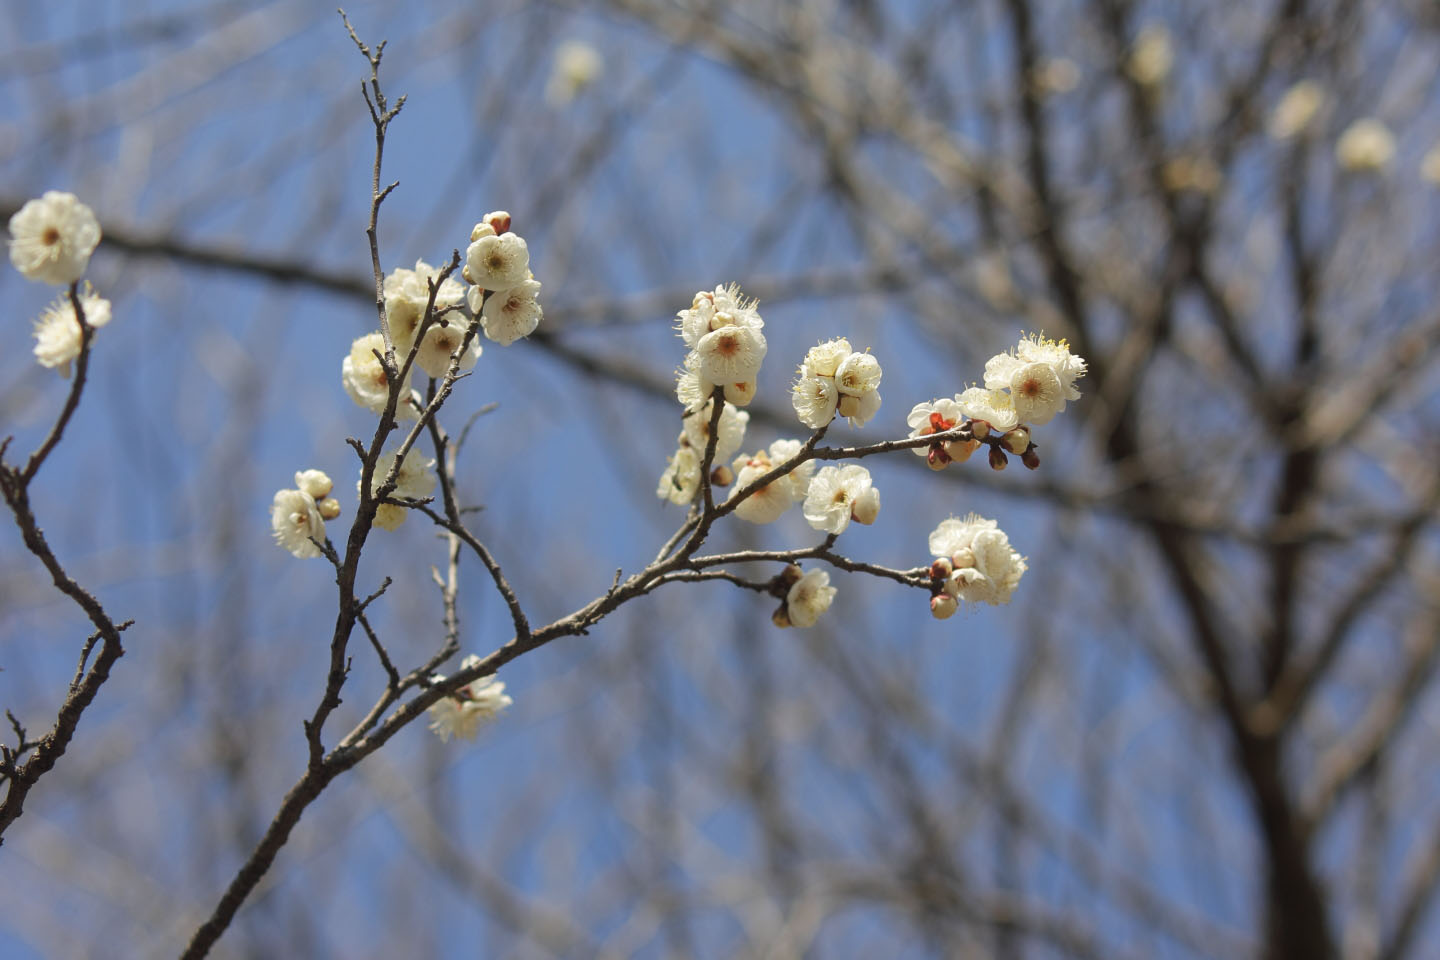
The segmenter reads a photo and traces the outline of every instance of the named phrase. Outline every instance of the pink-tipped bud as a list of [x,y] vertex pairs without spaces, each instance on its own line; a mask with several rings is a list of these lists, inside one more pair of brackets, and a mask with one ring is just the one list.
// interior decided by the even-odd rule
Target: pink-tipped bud
[[1022,462],[1027,469],[1034,470],[1040,466],[1040,459],[1034,447],[1029,447],[1022,456]]
[[971,420],[970,424],[972,435],[978,439],[984,439],[990,432],[990,427],[988,423],[982,420]]
[[930,609],[933,617],[940,620],[947,619],[955,614],[958,608],[958,604],[955,598],[944,593],[931,596]]
[[711,484],[714,486],[729,486],[734,480],[734,474],[731,468],[727,465],[721,464],[713,469],[711,473]]
[[327,521],[333,520],[340,516],[341,512],[341,504],[334,498],[326,498],[317,501],[317,507],[318,511],[323,519]]
[[492,228],[496,234],[503,234],[509,232],[511,228],[511,217],[509,213],[505,211],[494,211],[485,215],[482,219],[482,223]]
[[926,457],[927,466],[931,469],[936,471],[941,470],[951,462],[951,458],[942,447],[943,446],[937,443],[929,447]]
[[952,461],[959,463],[967,461],[974,452],[982,445],[979,440],[970,439],[951,442],[945,446],[945,452]]
[[942,557],[932,562],[929,572],[932,579],[945,579],[949,577],[953,570],[953,565],[950,559]]
[[492,225],[486,222],[479,222],[473,227],[470,236],[470,242],[473,243],[487,236],[493,236],[497,233]]
[[992,469],[999,471],[1004,470],[1008,465],[1008,459],[1002,449],[998,446],[991,446],[989,453],[989,464]]
[[1006,433],[1002,438],[1001,443],[1009,452],[1022,456],[1030,446],[1030,432],[1026,426],[1020,425]]

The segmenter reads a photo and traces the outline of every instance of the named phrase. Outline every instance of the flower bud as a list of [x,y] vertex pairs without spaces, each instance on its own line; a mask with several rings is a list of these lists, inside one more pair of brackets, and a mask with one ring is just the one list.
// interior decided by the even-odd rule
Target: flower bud
[[931,596],[930,609],[933,617],[940,620],[947,619],[957,611],[958,603],[954,598],[944,593]]
[[470,236],[470,242],[473,243],[484,237],[496,235],[496,231],[490,223],[481,221],[473,227]]
[[491,227],[495,234],[503,234],[509,232],[511,228],[511,217],[509,213],[505,211],[494,211],[485,215],[482,219],[482,223]]
[[1031,470],[1037,469],[1040,464],[1040,459],[1034,447],[1029,447],[1022,456],[1022,462],[1024,466]]
[[1028,427],[1020,425],[1006,433],[1002,438],[1001,442],[1005,449],[1014,454],[1023,455],[1030,445],[1030,436]]
[[865,525],[872,525],[877,518],[880,507],[880,495],[878,489],[872,486],[853,501],[851,514],[854,521]]
[[341,506],[337,499],[331,498],[327,498],[317,501],[317,507],[318,511],[323,519],[327,521],[336,519],[341,514]]
[[710,481],[713,486],[727,486],[734,481],[734,474],[731,468],[727,465],[721,464],[713,469],[710,476]]
[[965,462],[981,445],[980,441],[972,439],[951,442],[945,445],[945,452],[952,461],[959,463]]
[[970,420],[971,432],[974,438],[981,439],[987,437],[990,432],[990,426],[986,421],[980,420]]
[[998,445],[990,447],[989,456],[989,464],[992,469],[999,471],[1004,470],[1008,464],[1008,459],[1002,449]]
[[772,615],[772,622],[776,627],[785,628],[792,626],[788,614],[786,602],[782,602]]
[[943,579],[948,578],[953,570],[953,565],[950,559],[942,557],[934,560],[929,568],[931,579]]
[[328,496],[334,487],[331,480],[323,471],[313,469],[296,472],[295,477],[296,486],[302,491],[308,494],[318,502]]
[[727,401],[739,407],[747,406],[755,396],[756,386],[755,380],[730,383],[725,383],[724,388],[724,396]]
[[776,578],[787,588],[800,580],[803,576],[803,572],[801,568],[798,564],[791,564],[786,566]]

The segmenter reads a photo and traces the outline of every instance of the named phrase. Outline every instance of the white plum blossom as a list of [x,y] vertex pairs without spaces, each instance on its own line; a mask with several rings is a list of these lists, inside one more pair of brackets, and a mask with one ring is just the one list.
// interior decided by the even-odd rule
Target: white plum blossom
[[837,590],[829,584],[829,575],[827,571],[813,568],[791,585],[787,593],[785,606],[786,618],[792,626],[804,628],[813,626],[821,615],[830,607]]
[[312,558],[322,556],[322,552],[314,541],[324,542],[326,536],[324,522],[314,497],[302,490],[296,489],[277,490],[272,501],[271,519],[273,535],[277,543],[297,558]]
[[704,336],[725,326],[738,325],[758,330],[763,329],[763,320],[756,309],[758,301],[743,297],[738,284],[717,286],[713,291],[701,291],[695,294],[690,308],[679,312],[676,319],[676,328],[689,349],[696,349]]
[[801,423],[813,429],[819,429],[832,421],[837,411],[839,396],[833,378],[810,375],[806,375],[797,380],[792,389],[792,404]]
[[[502,346],[506,346],[533,333],[543,318],[543,311],[536,299],[542,284],[531,277],[508,289],[497,291],[485,300],[479,311],[485,336]],[[472,311],[476,311],[477,297],[469,300]]]
[[841,394],[860,397],[877,390],[881,380],[882,372],[878,359],[868,353],[853,352],[840,363],[834,375],[834,380],[837,391]]
[[686,355],[683,368],[677,372],[676,397],[687,410],[695,409],[712,395],[714,385],[703,379],[698,372],[698,358],[693,351]]
[[736,322],[727,324],[704,335],[694,349],[699,362],[698,370],[701,377],[713,383],[722,384],[755,380],[767,350],[766,340],[759,326]]
[[1063,409],[1066,401],[1062,385],[1052,366],[1045,363],[1022,363],[1013,367],[1008,387],[1011,401],[1019,421],[1039,425],[1045,424]]
[[700,457],[691,446],[682,446],[672,455],[665,470],[662,474],[657,487],[657,496],[674,504],[683,505],[691,503],[699,489],[701,480]]
[[1395,138],[1386,125],[1376,118],[1363,118],[1350,125],[1341,135],[1336,144],[1335,150],[1337,161],[1344,170],[1352,172],[1379,172],[1388,167],[1396,151]]
[[963,413],[972,420],[984,423],[990,428],[1003,433],[1013,428],[1019,423],[1013,401],[1008,393],[1001,390],[989,390],[978,387],[970,387],[955,398]]
[[[33,351],[38,362],[44,367],[57,369],[63,377],[69,378],[72,361],[80,355],[82,337],[74,306],[68,294],[62,294],[44,310],[35,322],[33,332],[37,342]],[[109,324],[112,314],[110,302],[93,294],[86,284],[86,291],[78,296],[86,324],[94,329]]]
[[[479,678],[460,688],[453,694],[440,699],[427,710],[431,719],[428,727],[446,742],[453,736],[468,740],[474,740],[480,728],[513,703],[512,698],[505,694],[505,686],[493,674]],[[479,656],[469,655],[460,664],[463,671],[481,663]],[[444,675],[434,675],[431,682],[437,684],[445,680]]]
[[437,322],[428,329],[416,353],[414,364],[430,377],[440,378],[448,374],[452,359],[458,356],[457,373],[472,369],[482,352],[482,348],[479,336],[471,336],[469,344],[465,345],[466,329],[456,316],[446,327]]
[[101,230],[92,210],[71,193],[59,191],[46,191],[42,197],[28,201],[9,220],[9,252],[12,265],[28,279],[63,287],[78,281],[87,268],[90,256],[100,241]]
[[[808,460],[799,464],[788,473],[777,478],[754,492],[736,506],[735,514],[742,519],[759,524],[774,522],[794,503],[805,499],[815,467],[814,461]],[[741,455],[733,462],[733,470],[736,476],[734,496],[778,465],[787,462],[799,453],[803,445],[798,440],[786,438],[774,441],[767,451],[760,451],[750,456]]]
[[[804,516],[812,528],[832,534],[840,534],[847,528],[852,518],[856,501],[866,496],[872,485],[869,471],[861,465],[852,464],[839,467],[832,466],[820,469],[810,481],[803,507]],[[873,507],[878,511],[878,500]]]
[[[436,462],[419,454],[412,449],[401,462],[396,477],[396,486],[387,496],[396,499],[423,499],[432,495],[438,479],[433,471]],[[374,524],[386,530],[394,530],[404,523],[408,513],[406,508],[397,504],[382,503],[377,506]],[[382,453],[378,459],[372,476],[371,491],[372,496],[379,491],[395,463],[396,449]],[[363,475],[357,482],[357,494],[361,492],[363,480]]]
[[1011,546],[1005,533],[998,529],[996,522],[971,513],[964,518],[952,517],[942,522],[930,535],[928,544],[931,554],[950,561],[952,570],[944,585],[944,592],[960,601],[996,605],[1008,603],[1027,567],[1025,559]]
[[[762,524],[775,522],[793,503],[788,477],[781,477],[757,489],[736,505],[734,512],[737,517],[751,523]],[[774,464],[762,450],[753,456],[741,456],[735,459],[732,468],[736,476],[733,497],[774,468]]]
[[807,376],[833,378],[842,362],[854,352],[848,340],[842,337],[821,342],[807,352],[801,371],[802,377]]
[[[383,413],[387,402],[389,386],[385,371],[375,353],[384,354],[384,342],[382,334],[375,332],[354,340],[350,351],[342,363],[342,382],[347,393],[356,404],[377,413]],[[416,419],[417,415],[407,399],[411,390],[408,372],[397,403],[396,415],[397,419]]]
[[329,496],[333,488],[333,482],[324,472],[317,469],[311,469],[297,472],[295,476],[296,487],[314,498],[317,502]]
[[529,270],[529,256],[527,242],[515,233],[500,233],[480,237],[469,245],[466,252],[466,277],[470,283],[484,290],[499,291],[517,286],[527,278]]
[[[1063,410],[1064,402],[1078,400],[1081,396],[1074,382],[1086,374],[1087,362],[1071,352],[1067,341],[1050,339],[1035,334],[1021,338],[1013,352],[998,354],[990,358],[985,367],[985,386],[992,390],[1010,390],[1014,396],[1017,371],[1025,365],[1039,363],[1047,364],[1054,372],[1060,388],[1059,404],[1055,412]],[[1020,401],[1015,398],[1017,408]]]
[[[732,404],[726,403],[722,407],[713,462],[721,463],[742,447],[749,418],[749,412],[740,411]],[[701,409],[684,417],[682,439],[702,457],[708,443],[710,422],[714,408],[712,399]]]
[[[402,360],[412,347],[429,301],[429,281],[436,279],[440,270],[419,259],[414,269],[396,268],[384,279],[384,289],[386,317],[397,353]],[[452,277],[447,277],[438,285],[434,305],[437,317],[442,309],[460,305],[465,299],[465,287]],[[453,322],[458,315],[451,313],[446,316]]]

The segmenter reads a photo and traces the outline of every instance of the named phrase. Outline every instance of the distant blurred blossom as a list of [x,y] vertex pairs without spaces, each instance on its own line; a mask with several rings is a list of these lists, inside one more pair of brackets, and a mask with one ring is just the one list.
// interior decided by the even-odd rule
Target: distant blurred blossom
[[1155,87],[1165,83],[1174,67],[1174,54],[1170,33],[1163,25],[1153,24],[1142,29],[1137,37],[1126,64],[1126,70],[1134,80],[1144,86]]
[[1421,161],[1420,170],[1422,178],[1434,185],[1440,186],[1440,144],[1435,144],[1424,156]]
[[1295,84],[1282,96],[1270,118],[1269,133],[1272,138],[1279,140],[1290,138],[1304,131],[1310,124],[1325,102],[1324,90],[1314,81],[1305,80]]
[[551,106],[561,106],[570,102],[597,80],[603,72],[604,61],[600,53],[591,45],[578,41],[568,41],[559,45],[556,49],[551,73],[545,89],[545,99]]
[[1355,122],[1343,132],[1336,144],[1336,157],[1343,170],[1353,172],[1372,172],[1384,170],[1392,161],[1396,148],[1394,137],[1382,122],[1374,118],[1365,118]]

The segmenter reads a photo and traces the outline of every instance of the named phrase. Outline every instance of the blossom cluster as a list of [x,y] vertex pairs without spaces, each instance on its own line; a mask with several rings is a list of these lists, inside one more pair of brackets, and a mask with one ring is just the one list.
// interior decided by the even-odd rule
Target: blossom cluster
[[1086,373],[1086,361],[1072,354],[1067,343],[1033,335],[1022,338],[1014,350],[992,356],[985,366],[985,387],[972,386],[951,399],[942,398],[915,405],[907,417],[911,439],[958,431],[956,436],[914,449],[934,469],[941,469],[951,462],[964,462],[988,438],[991,442],[990,463],[996,470],[1006,467],[1006,451],[1020,456],[1030,470],[1040,464],[1031,436],[1030,426],[1046,424],[1070,402],[1081,397],[1074,382]]
[[697,408],[720,386],[728,403],[738,406],[747,406],[755,394],[757,376],[767,350],[763,320],[756,309],[757,301],[742,297],[738,283],[696,293],[691,308],[677,313],[676,328],[689,350],[678,377],[677,396],[687,410]]
[[959,602],[982,603],[997,605],[1008,603],[1027,567],[1026,561],[1010,544],[1007,535],[997,527],[997,522],[971,513],[963,519],[952,517],[945,520],[929,535],[928,544],[931,554],[936,557],[930,568],[934,588],[931,599],[932,614],[939,619],[946,619],[955,612]]
[[338,501],[328,495],[333,491],[333,483],[323,471],[310,469],[295,473],[296,488],[277,491],[273,497],[271,513],[272,532],[277,544],[299,558],[311,558],[323,555],[320,545],[326,541],[325,521],[335,519],[342,512]]
[[[90,257],[101,239],[101,230],[93,211],[70,192],[47,191],[42,197],[28,201],[9,219],[9,255],[13,266],[26,278],[54,286],[73,287],[50,304],[34,323],[35,357],[42,366],[57,370],[64,378],[69,376],[72,361],[80,355],[87,327],[92,331],[108,324],[111,318],[111,302],[96,295],[87,282],[83,288],[75,287],[88,267]],[[79,315],[74,305],[79,300]]]
[[[410,387],[413,367],[434,379],[446,376],[453,364],[458,373],[473,369],[483,350],[474,328],[476,322],[486,338],[505,347],[533,333],[544,315],[537,298],[541,285],[530,272],[528,247],[524,238],[510,231],[511,217],[506,211],[487,214],[472,230],[462,273],[468,287],[422,259],[412,268],[397,268],[384,278],[385,316],[398,367],[403,373],[395,416],[400,419],[415,420],[422,406]],[[353,402],[375,413],[383,413],[389,401],[390,385],[386,367],[384,334],[378,330],[354,340],[342,364],[342,384]],[[436,286],[432,308],[430,286]]]
[[847,338],[837,338],[819,344],[808,351],[792,389],[792,404],[801,422],[813,429],[824,427],[837,415],[848,418],[852,426],[861,427],[878,412],[881,402],[878,387],[883,373],[878,360],[868,353],[853,351]]

